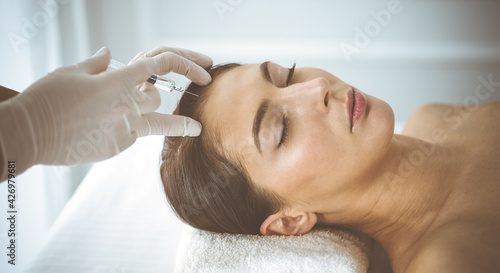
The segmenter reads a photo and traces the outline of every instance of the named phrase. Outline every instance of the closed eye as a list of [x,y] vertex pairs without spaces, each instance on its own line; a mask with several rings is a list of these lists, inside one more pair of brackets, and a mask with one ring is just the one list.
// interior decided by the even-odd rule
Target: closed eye
[[278,148],[282,146],[282,145],[286,145],[288,139],[289,125],[289,120],[287,115],[285,114],[283,114],[282,122],[283,126],[283,129],[281,135],[280,141],[278,145]]

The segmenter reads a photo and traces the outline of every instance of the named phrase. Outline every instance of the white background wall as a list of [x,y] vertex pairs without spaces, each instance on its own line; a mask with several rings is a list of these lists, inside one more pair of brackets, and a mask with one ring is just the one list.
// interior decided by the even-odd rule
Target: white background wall
[[[491,74],[494,81],[500,81],[500,36],[497,29],[500,24],[500,1],[473,0],[398,1],[401,11],[391,16],[390,22],[376,30],[374,14],[388,8],[389,0],[342,1],[338,0],[278,0],[274,1],[254,0],[184,0],[180,1],[68,0],[61,1],[0,0],[0,84],[21,91],[34,81],[59,66],[72,64],[91,55],[104,45],[109,47],[115,60],[127,61],[138,52],[160,45],[183,47],[206,53],[214,59],[214,63],[227,62],[259,62],[271,60],[284,65],[312,66],[325,69],[365,92],[385,100],[393,107],[397,121],[404,122],[418,106],[428,102],[462,103],[474,95],[479,76],[487,77]],[[43,240],[45,233],[87,170],[89,165],[67,168],[35,167],[21,177],[18,201],[20,209],[21,262],[29,259]],[[358,28],[363,32],[368,25],[372,27],[370,43],[348,59],[339,46],[344,43],[354,46]],[[173,111],[177,96],[164,96],[160,112]],[[0,220],[0,256],[5,254],[5,220]],[[0,216],[4,213],[6,201],[5,182],[0,187]],[[500,90],[496,90],[488,100],[500,100]],[[15,45],[12,36],[21,42]],[[2,257],[0,267],[5,265]]]

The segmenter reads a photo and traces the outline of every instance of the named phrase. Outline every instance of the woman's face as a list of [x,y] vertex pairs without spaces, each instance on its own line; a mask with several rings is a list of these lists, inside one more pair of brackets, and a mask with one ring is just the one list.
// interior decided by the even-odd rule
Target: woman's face
[[222,140],[223,149],[227,156],[242,163],[253,183],[273,192],[282,197],[296,208],[322,212],[328,210],[327,205],[332,198],[346,196],[361,189],[378,171],[393,135],[394,119],[392,110],[387,103],[360,91],[327,72],[316,68],[296,68],[290,78],[290,70],[271,62],[260,64],[254,64],[237,67],[223,74],[212,84],[207,102],[204,107],[204,130],[215,130]]

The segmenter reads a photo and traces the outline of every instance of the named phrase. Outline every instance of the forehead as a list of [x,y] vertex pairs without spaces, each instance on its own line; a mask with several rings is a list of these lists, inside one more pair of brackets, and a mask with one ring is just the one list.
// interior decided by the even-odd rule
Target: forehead
[[216,78],[210,87],[208,99],[204,107],[204,130],[208,130],[212,133],[216,133],[220,138],[225,151],[231,153],[248,149],[253,149],[252,130],[253,119],[266,88],[270,84],[264,80],[260,71],[260,64],[250,64],[234,68],[222,74]]

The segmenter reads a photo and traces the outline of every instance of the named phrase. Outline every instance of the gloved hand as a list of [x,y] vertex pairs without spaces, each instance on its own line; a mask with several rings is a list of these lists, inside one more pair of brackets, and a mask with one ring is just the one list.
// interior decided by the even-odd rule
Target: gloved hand
[[[139,52],[129,63],[129,65],[141,59],[154,57],[157,61],[158,66],[164,68],[163,70],[173,71],[179,74],[184,75],[195,83],[208,84],[211,80],[210,75],[204,70],[201,72],[193,68],[197,64],[204,68],[210,68],[213,64],[210,58],[199,53],[183,49],[162,46],[153,49],[147,52]],[[156,113],[150,113],[147,118],[152,134],[170,136],[178,136],[182,135],[199,136],[201,129],[201,124],[198,130],[199,123],[191,124],[195,121],[187,117],[175,115],[167,115]],[[155,89],[154,85],[144,81],[138,88],[142,91],[147,93],[151,88]],[[148,126],[142,126],[137,132],[140,136],[149,135]],[[186,123],[190,125],[186,132]],[[209,79],[206,83],[205,81],[207,74]],[[182,55],[185,58],[177,58]],[[157,57],[162,56],[161,59]]]
[[106,71],[110,58],[109,49],[103,48],[92,57],[76,65],[60,68],[35,83],[19,95],[7,101],[0,103],[0,113],[2,120],[0,135],[0,148],[1,180],[6,178],[5,170],[7,161],[16,160],[17,174],[35,164],[70,165],[103,160],[112,157],[132,145],[138,137],[150,134],[156,134],[174,136],[197,136],[201,130],[201,125],[194,120],[184,117],[152,113],[160,104],[160,96],[154,85],[143,84],[140,91],[137,86],[148,79],[153,74],[162,75],[172,71],[186,76],[200,85],[208,84],[211,80],[210,76],[203,68],[211,67],[212,61],[209,57],[188,50],[174,49],[175,53],[165,52],[152,58],[142,58],[123,68],[112,71]]

